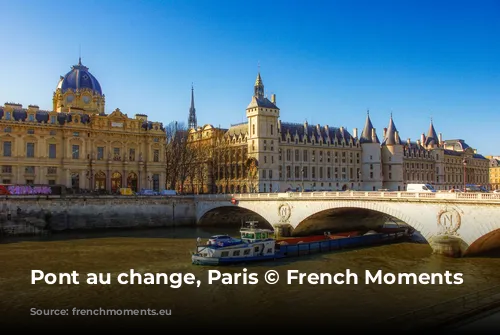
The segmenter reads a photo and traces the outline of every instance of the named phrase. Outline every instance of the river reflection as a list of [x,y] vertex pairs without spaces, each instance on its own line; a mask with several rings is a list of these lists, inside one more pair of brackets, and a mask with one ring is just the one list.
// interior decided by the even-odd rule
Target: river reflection
[[[62,233],[27,239],[11,238],[0,243],[0,314],[3,322],[20,323],[25,322],[31,308],[141,308],[172,309],[172,317],[88,317],[76,319],[72,317],[30,317],[29,322],[33,325],[48,321],[55,325],[78,322],[88,325],[100,325],[105,321],[107,325],[124,327],[139,322],[166,327],[177,324],[206,326],[216,324],[245,324],[251,318],[264,324],[281,325],[285,328],[291,324],[296,327],[326,322],[341,326],[362,327],[389,317],[489,287],[500,284],[499,260],[500,253],[496,251],[479,257],[455,259],[434,255],[427,244],[401,243],[326,254],[318,254],[281,261],[223,267],[201,267],[190,264],[190,253],[194,250],[197,237],[206,238],[214,234],[238,235],[238,229],[201,227],[140,230],[122,230]],[[344,272],[348,269],[363,278],[365,270],[397,273],[404,272],[424,273],[449,271],[465,273],[463,285],[347,285],[287,285],[284,279],[274,286],[263,282],[264,272],[274,268],[283,278],[288,270],[299,270],[303,272]],[[186,285],[175,290],[167,285],[121,285],[116,283],[116,275],[131,269],[139,272],[194,273],[202,282],[200,287]],[[30,285],[30,275],[32,268],[48,272],[70,272],[74,270],[81,274],[102,272],[111,274],[115,281],[109,285],[88,285],[83,282],[78,285]],[[229,273],[240,273],[244,267],[250,272],[258,272],[260,282],[256,285],[207,285],[208,270],[215,269]]]

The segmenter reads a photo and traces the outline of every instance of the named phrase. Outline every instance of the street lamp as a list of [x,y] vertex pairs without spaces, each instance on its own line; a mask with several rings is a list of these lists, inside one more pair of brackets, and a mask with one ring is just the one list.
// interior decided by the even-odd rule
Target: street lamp
[[466,170],[467,162],[465,158],[463,160],[463,165],[464,169],[463,170],[464,174],[463,181],[464,188],[463,191],[466,192]]
[[94,171],[92,167],[92,155],[90,154],[88,155],[89,165],[89,169],[86,173],[86,176],[89,181],[90,192],[91,191],[93,191],[94,185],[93,186],[93,181]]

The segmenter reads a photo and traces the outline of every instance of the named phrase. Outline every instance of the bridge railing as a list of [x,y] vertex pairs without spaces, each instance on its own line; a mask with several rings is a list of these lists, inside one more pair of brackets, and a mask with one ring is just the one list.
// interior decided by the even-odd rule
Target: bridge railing
[[339,191],[335,192],[298,192],[276,193],[253,193],[231,194],[221,194],[199,195],[195,196],[207,199],[222,200],[234,198],[237,199],[261,199],[296,198],[342,198],[391,199],[437,199],[450,200],[473,201],[484,201],[496,203],[500,203],[500,194],[496,193],[460,193],[438,192],[425,192],[419,193],[415,192],[379,191]]

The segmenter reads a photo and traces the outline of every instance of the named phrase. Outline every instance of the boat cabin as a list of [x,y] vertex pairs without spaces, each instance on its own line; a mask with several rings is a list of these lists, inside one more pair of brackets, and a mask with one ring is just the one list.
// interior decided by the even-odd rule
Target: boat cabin
[[252,222],[248,222],[249,226],[241,229],[240,231],[241,237],[242,240],[248,243],[252,243],[258,241],[266,240],[270,238],[272,238],[273,231],[268,229],[261,229],[256,227],[256,223],[257,222],[253,221]]

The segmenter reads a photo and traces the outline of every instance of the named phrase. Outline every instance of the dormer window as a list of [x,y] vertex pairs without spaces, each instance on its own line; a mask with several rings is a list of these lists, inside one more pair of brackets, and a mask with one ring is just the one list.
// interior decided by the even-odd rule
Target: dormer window
[[28,121],[30,122],[34,122],[35,118],[35,115],[30,113],[29,115],[28,113]]
[[5,119],[7,120],[11,120],[11,112],[6,112]]
[[56,122],[56,117],[57,116],[54,115],[50,116],[50,122],[51,124],[55,124]]
[[78,117],[75,117],[74,120],[75,123],[78,123],[79,121]]

